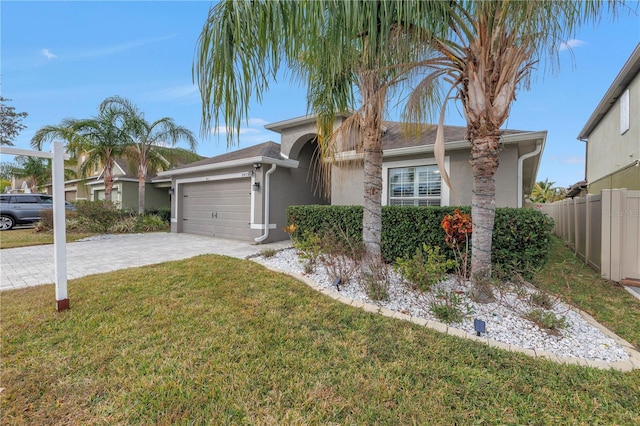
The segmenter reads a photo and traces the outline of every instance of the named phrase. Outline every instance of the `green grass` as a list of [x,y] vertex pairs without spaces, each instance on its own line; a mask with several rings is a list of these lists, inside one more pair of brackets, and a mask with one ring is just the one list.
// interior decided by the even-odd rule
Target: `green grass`
[[0,411],[3,424],[444,424],[640,424],[640,371],[625,373],[558,364],[505,351],[343,305],[282,274],[272,273],[254,262],[209,255],[186,260],[86,277],[68,282],[72,309],[57,314],[54,309],[54,293],[52,285],[0,293],[1,335]]
[[560,239],[553,238],[549,263],[535,275],[534,282],[543,289],[553,294],[559,295],[562,299],[595,317],[599,322],[640,350],[640,301],[630,294],[618,283],[602,279],[599,274],[588,267],[566,247]]
[[[32,228],[27,229],[15,229],[0,232],[0,249],[22,247],[49,244],[53,244],[53,240],[54,236],[53,231],[47,231],[37,232]],[[82,233],[70,232],[66,231],[66,241],[71,242],[97,234],[93,233]]]

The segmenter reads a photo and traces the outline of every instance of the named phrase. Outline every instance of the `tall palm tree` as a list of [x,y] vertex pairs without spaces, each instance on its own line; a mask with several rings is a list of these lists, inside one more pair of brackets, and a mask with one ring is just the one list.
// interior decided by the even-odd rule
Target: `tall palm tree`
[[[427,25],[434,29],[440,21],[441,11],[447,3],[439,2],[307,0],[299,1],[264,1],[256,3],[238,2],[228,0],[212,8],[200,36],[194,66],[194,77],[198,82],[203,102],[203,130],[218,127],[222,116],[228,129],[228,145],[235,143],[241,123],[248,119],[248,104],[253,95],[259,100],[284,62],[288,65],[293,79],[307,82],[308,109],[318,117],[318,141],[321,154],[330,158],[340,137],[355,129],[360,133],[363,156],[364,188],[363,240],[369,260],[376,263],[380,258],[382,171],[382,126],[388,90],[402,81],[404,69],[396,64],[405,64],[424,49],[409,36],[412,26]],[[336,115],[355,111],[337,131],[333,129]]]
[[69,118],[65,119],[58,125],[48,125],[38,130],[31,141],[32,148],[41,149],[45,142],[61,139],[66,140],[66,150],[71,154],[83,153],[86,157],[79,167],[81,177],[88,177],[95,167],[101,163],[104,167],[102,171],[105,188],[105,200],[111,201],[113,184],[113,169],[116,159],[122,157],[129,144],[129,139],[123,128],[123,123],[119,114],[112,108],[107,109],[100,109],[98,116],[87,119],[75,119]]
[[[472,219],[473,223],[471,275],[472,281],[481,287],[487,282],[491,272],[491,246],[495,212],[495,173],[498,167],[498,157],[500,150],[501,127],[507,118],[518,87],[528,88],[529,79],[535,64],[542,58],[550,57],[552,66],[557,63],[559,49],[581,24],[596,21],[606,7],[615,11],[618,5],[614,2],[553,0],[549,1],[468,1],[449,2],[451,9],[447,21],[449,32],[444,36],[427,32],[423,34],[431,47],[441,54],[437,57],[424,62],[423,86],[430,87],[437,81],[445,80],[460,102],[467,122],[467,138],[471,145],[471,163],[473,171]],[[409,104],[409,116],[419,116],[423,103],[419,86]]]
[[128,99],[117,96],[105,99],[99,109],[107,111],[112,110],[119,114],[124,124],[123,128],[129,139],[129,145],[125,153],[130,158],[134,160],[137,169],[138,185],[138,211],[140,215],[144,214],[145,208],[146,178],[150,170],[154,172],[170,168],[172,164],[169,158],[162,153],[167,146],[174,146],[181,140],[186,141],[191,151],[195,150],[197,141],[193,133],[185,127],[177,125],[170,117],[164,117],[150,123],[144,118],[144,114],[133,104]]

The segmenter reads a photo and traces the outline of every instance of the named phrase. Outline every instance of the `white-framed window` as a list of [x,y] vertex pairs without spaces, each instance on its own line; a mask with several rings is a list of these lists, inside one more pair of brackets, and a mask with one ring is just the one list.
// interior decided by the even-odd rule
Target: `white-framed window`
[[629,109],[630,95],[629,88],[622,93],[619,99],[620,105],[619,103],[620,109],[620,133],[621,135],[628,131],[630,126],[630,120],[629,113],[630,115]]
[[[419,159],[393,162],[386,162],[383,166],[383,204],[405,206],[437,206],[449,204],[449,191],[442,178],[434,159]],[[445,158],[445,169],[449,174],[449,157]]]

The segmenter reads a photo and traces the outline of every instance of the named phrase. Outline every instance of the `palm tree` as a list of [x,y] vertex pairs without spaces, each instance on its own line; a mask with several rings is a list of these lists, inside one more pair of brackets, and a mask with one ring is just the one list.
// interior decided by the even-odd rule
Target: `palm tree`
[[163,153],[167,146],[174,146],[181,140],[186,141],[191,151],[195,150],[197,143],[196,139],[192,132],[185,127],[177,125],[170,117],[164,117],[150,123],[145,120],[144,115],[137,107],[128,100],[117,95],[104,100],[99,108],[102,112],[112,110],[119,114],[124,124],[124,128],[130,142],[125,155],[134,160],[137,169],[138,185],[138,212],[141,216],[145,210],[145,197],[146,181],[149,171],[154,172],[171,168],[172,162]]
[[[29,188],[33,192],[38,192],[41,187],[51,182],[52,174],[52,163],[51,159],[47,159],[28,156],[16,156],[14,162],[6,166],[7,170],[2,174],[7,174],[9,179],[14,176],[18,178],[25,179]],[[64,171],[65,179],[71,179],[77,176],[73,169],[65,168]],[[65,165],[73,165],[74,159],[65,160]]]
[[555,182],[549,182],[548,178],[543,181],[536,182],[533,188],[529,199],[536,203],[550,203],[564,199],[567,191],[563,188],[554,187]]
[[43,158],[24,156],[17,156],[15,159],[15,163],[11,168],[11,174],[14,176],[25,180],[31,192],[37,193],[40,187],[44,185],[51,180],[51,169],[50,162]]
[[[247,119],[250,98],[255,95],[259,100],[284,61],[289,65],[294,80],[307,81],[309,111],[318,116],[318,145],[323,158],[331,157],[341,136],[355,130],[360,133],[363,156],[364,188],[363,238],[368,262],[378,262],[380,258],[382,171],[382,126],[388,91],[402,80],[405,68],[393,65],[404,64],[423,51],[423,45],[414,43],[410,35],[412,25],[429,25],[433,29],[441,20],[437,19],[446,2],[358,1],[325,0],[292,2],[263,1],[258,4],[229,1],[219,3],[210,12],[199,39],[198,55],[194,64],[194,75],[198,82],[203,102],[203,130],[218,126],[222,115],[226,122],[229,146],[235,142],[241,123]],[[333,129],[336,115],[354,112],[337,131]]]
[[[495,177],[500,149],[501,127],[507,118],[518,87],[528,88],[529,79],[535,64],[543,57],[551,58],[551,65],[556,64],[559,48],[581,24],[596,21],[605,7],[616,10],[617,5],[613,2],[589,1],[468,1],[449,2],[451,9],[447,21],[449,31],[446,37],[427,31],[424,35],[430,46],[441,55],[424,62],[424,86],[431,87],[435,82],[444,80],[456,94],[461,104],[467,123],[467,137],[471,145],[471,162],[474,179],[472,201],[472,213],[473,225],[471,275],[472,281],[480,286],[487,282],[491,272],[491,244],[495,213]],[[424,101],[418,89],[409,102],[409,116],[419,116]]]
[[45,142],[57,139],[62,139],[66,141],[66,150],[73,154],[83,153],[86,157],[79,167],[80,176],[88,177],[96,165],[102,164],[105,189],[105,200],[111,201],[112,197],[113,179],[112,171],[115,164],[115,160],[123,156],[129,144],[129,139],[123,129],[123,125],[120,115],[113,109],[101,109],[97,117],[86,119],[65,119],[57,126],[49,125],[38,130],[31,141],[32,148],[41,149]]

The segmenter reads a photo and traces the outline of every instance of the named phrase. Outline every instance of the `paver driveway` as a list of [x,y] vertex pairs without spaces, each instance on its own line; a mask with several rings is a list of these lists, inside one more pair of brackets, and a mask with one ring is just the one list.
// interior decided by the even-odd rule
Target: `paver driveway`
[[[290,245],[289,241],[258,245],[246,242],[195,235],[170,233],[162,233],[109,235],[86,241],[67,243],[67,279],[79,278],[83,276],[139,266],[189,258],[203,254],[217,254],[240,258],[245,258],[267,248],[281,248]],[[0,250],[0,290],[6,290],[51,283],[55,282],[54,245],[34,246]]]

